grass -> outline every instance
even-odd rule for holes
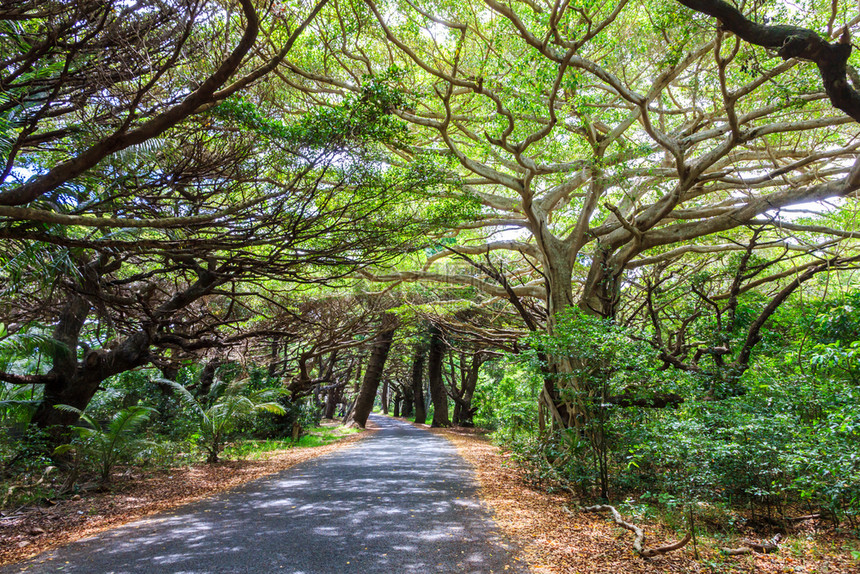
[[[328,445],[345,437],[358,433],[360,429],[349,428],[340,425],[336,426],[323,426],[311,428],[296,443],[289,439],[243,440],[234,443],[225,448],[222,456],[232,459],[255,460],[267,458],[271,453],[294,448],[310,448]]]

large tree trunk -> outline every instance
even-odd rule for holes
[[[42,400],[33,416],[33,422],[41,428],[56,428],[67,427],[76,423],[79,417],[74,413],[56,409],[57,405],[69,405],[83,412],[99,388],[100,383],[111,376],[144,364],[149,360],[148,352],[151,340],[146,332],[134,333],[112,350],[91,350],[80,342],[80,336],[92,307],[91,303],[81,295],[73,294],[60,316],[53,334],[56,343],[52,358],[52,368],[46,376]],[[111,261],[109,257],[104,256],[81,266],[81,286],[86,291],[95,293],[99,291],[100,276],[119,268],[119,261]],[[84,347],[83,361],[78,360],[78,347]]]
[[[466,365],[465,360],[465,354],[461,352],[459,356],[459,369],[455,366],[452,353],[449,353],[449,362],[451,369],[451,384],[450,397],[454,400],[452,420],[454,425],[459,425],[462,418],[463,401],[462,400],[464,393]],[[461,380],[459,388],[457,384],[457,377],[458,369]]]
[[[356,362],[351,362],[342,378],[338,381],[334,381],[329,385],[325,403],[324,418],[329,419],[334,419],[337,411],[337,406],[342,403],[345,388],[350,379]]]
[[[145,333],[136,333],[124,340],[118,347],[111,351],[93,350],[87,353],[83,361],[78,364],[71,375],[63,369],[55,368],[49,373],[42,400],[33,417],[33,422],[41,428],[67,427],[76,423],[79,417],[75,413],[57,409],[56,405],[68,405],[82,411],[87,407],[103,381],[112,376],[148,363],[150,359],[149,353],[150,339]]]
[[[444,384],[442,373],[442,362],[444,357],[445,345],[438,328],[434,327],[431,330],[431,336],[428,360],[428,373],[430,393],[434,407],[434,412],[431,427],[451,427],[451,422],[449,418],[448,399]]]
[[[153,310],[150,321],[141,325],[140,330],[131,334],[111,349],[90,349],[79,340],[92,306],[88,300],[80,294],[72,294],[55,327],[53,337],[57,342],[52,359],[52,369],[43,377],[44,391],[42,400],[34,415],[33,422],[42,428],[67,427],[76,423],[79,417],[74,413],[57,409],[56,405],[65,404],[84,411],[103,381],[113,376],[149,363],[151,359],[150,348],[157,343],[159,328],[170,323],[176,313],[225,282],[227,277],[211,268],[196,267],[199,280],[175,294]],[[95,260],[81,265],[81,292],[99,294],[103,276],[119,269],[122,262],[104,255]],[[84,348],[83,360],[78,360],[78,348]],[[60,433],[56,433],[55,438],[60,438]]]
[[[423,345],[419,343],[415,350],[412,369],[412,387],[415,417],[415,422],[421,424],[425,424],[427,415],[423,390],[423,372],[425,353],[425,349]]]
[[[393,404],[392,417],[400,417],[402,401],[403,401],[403,397],[399,389],[395,388],[394,391],[395,395],[393,399]]]
[[[380,381],[381,381],[384,367],[392,342],[394,333],[398,325],[398,318],[392,314],[386,314],[383,318],[383,328],[377,338],[368,361],[361,387],[350,417],[350,422],[364,429],[368,417],[372,409]]]
[[[565,428],[575,428],[580,435],[588,439],[592,448],[595,464],[598,468],[600,497],[608,498],[608,450],[605,433],[606,411],[604,406],[607,402],[604,385],[594,383],[595,380],[606,380],[602,377],[594,375],[605,367],[583,357],[571,357],[564,354],[558,356],[548,355],[544,389],[541,399],[552,415],[554,426]],[[585,313],[606,318],[614,317],[619,301],[620,272],[612,256],[614,249],[612,245],[598,242],[594,251],[593,260],[578,307]],[[549,312],[548,331],[550,336],[558,334],[558,322],[560,315],[572,309],[572,302],[568,293],[571,286],[571,275],[568,267],[553,267],[548,275],[549,293]]]
[[[324,413],[324,418],[328,419],[332,419],[335,417],[337,406],[342,401],[344,387],[346,383],[345,383],[331,385],[326,396],[326,399]]]
[[[414,414],[414,390],[412,384],[403,385],[402,403],[401,408],[401,416],[408,418]]]
[[[223,365],[224,361],[217,359],[213,359],[206,363],[206,364],[203,368],[199,377],[199,385],[196,393],[198,401],[208,405],[209,395],[215,380],[215,375],[219,367]]]

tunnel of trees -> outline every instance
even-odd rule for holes
[[[615,1],[611,2],[364,0],[301,2],[182,0],[10,0],[0,6],[0,482],[39,475],[85,417],[101,423],[121,417],[177,452],[196,448],[214,463],[229,437],[293,437],[325,417],[364,427],[373,409],[434,426],[481,426],[515,453],[536,484],[553,483],[585,499],[618,500],[642,492],[748,508],[775,517],[800,504],[856,529],[860,515],[860,264],[857,191],[860,187],[860,78],[851,37],[860,25],[857,6],[846,2]]]

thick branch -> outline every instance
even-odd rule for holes
[[[746,18],[737,8],[722,0],[677,0],[682,4],[694,10],[719,19],[724,29],[730,31],[749,43],[770,49],[775,49],[783,59],[800,58],[814,62],[818,67],[827,94],[832,104],[857,121],[860,121],[860,94],[850,86],[847,76],[846,65],[851,52],[850,39],[846,30],[838,43],[829,43],[815,31],[788,25],[761,25]]]
[[[786,299],[802,284],[821,272],[853,265],[860,261],[860,255],[848,258],[833,258],[808,269],[783,288],[769,303],[749,328],[746,340],[738,358],[737,363],[740,367],[744,368],[748,365],[752,350],[761,339],[761,330],[764,325]]]
[[[259,31],[259,19],[252,0],[240,0],[247,23],[243,36],[231,54],[223,61],[218,69],[201,84],[199,88],[187,96],[182,102],[147,121],[132,131],[117,131],[74,157],[61,163],[43,175],[39,176],[20,186],[0,193],[0,205],[24,205],[36,199],[45,193],[82,174],[113,153],[141,143],[158,136],[196,111],[198,107],[210,101],[215,91],[233,75],[246,55],[254,45]]]
[[[44,375],[22,375],[5,372],[0,372],[0,381],[11,384],[18,385],[39,385],[46,384],[56,379],[56,376],[52,374]]]

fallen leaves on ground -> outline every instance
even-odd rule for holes
[[[86,493],[45,506],[27,507],[0,519],[0,566],[22,560],[54,547],[109,529],[153,513],[163,511],[240,485],[267,475],[279,472],[307,460],[333,452],[368,436],[369,432],[363,432],[324,446],[273,451],[264,459],[221,462],[217,464],[199,464],[187,467],[147,472],[132,468],[114,475],[107,491]]]
[[[829,534],[809,536],[804,532],[796,533],[785,541],[778,555],[724,556],[716,549],[713,540],[698,540],[699,561],[695,559],[692,544],[674,553],[649,559],[639,557],[632,549],[632,534],[613,525],[607,516],[576,511],[576,503],[569,496],[538,491],[526,485],[521,471],[514,467],[499,449],[475,430],[476,429],[429,429],[452,441],[460,453],[474,468],[481,487],[481,497],[494,513],[495,521],[508,538],[521,549],[521,559],[529,563],[536,574],[599,574],[684,573],[827,574],[860,573],[860,568],[843,546],[847,539],[834,538]],[[680,536],[660,525],[640,523],[647,536],[646,544],[650,546],[662,545],[677,540]]]

